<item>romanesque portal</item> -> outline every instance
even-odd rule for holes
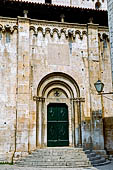
[[[66,74],[60,73],[52,73],[52,74],[45,76],[39,84],[37,94],[34,99],[37,101],[37,146],[42,146],[40,147],[49,146],[79,146],[81,143],[81,129],[79,125],[80,125],[81,119],[80,107],[82,99],[80,97],[79,88],[76,82],[71,77]]]

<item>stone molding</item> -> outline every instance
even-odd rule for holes
[[[33,101],[37,101],[36,102],[38,101],[39,102],[45,101],[45,98],[36,96],[33,96]],[[71,100],[73,100],[75,102],[85,102],[85,98],[77,97],[79,98],[71,98]]]
[[[16,18],[20,21],[21,19],[24,22],[29,22],[30,26],[30,31],[33,31],[36,36],[37,36],[39,31],[41,31],[44,37],[48,31],[49,32],[51,37],[53,37],[55,31],[60,39],[62,33],[64,33],[66,38],[73,37],[75,39],[77,34],[78,34],[80,39],[83,40],[83,36],[86,35],[87,37],[87,25],[85,24],[79,25],[81,24],[73,23],[63,23],[63,24],[59,22],[44,21],[36,20],[32,20],[29,18],[20,17]],[[12,33],[16,30],[18,30],[18,25],[14,25],[14,23],[12,24],[9,20],[9,22],[7,25],[6,23],[0,24],[0,31],[3,32],[8,32]],[[109,40],[109,32],[107,27],[106,26],[104,30],[97,24],[88,24],[88,27],[97,27],[99,34],[98,33],[99,38],[103,40],[103,36],[104,38],[106,35],[108,42]],[[6,18],[1,18],[2,20]],[[14,20],[15,22],[15,19]]]
[[[10,24],[2,25],[0,23],[0,31],[4,32],[8,32],[12,33],[16,30],[18,30],[18,28],[15,24],[15,26],[8,25]]]
[[[85,30],[81,31],[77,29],[69,28],[65,28],[61,27],[63,28],[59,27],[60,28],[55,27],[43,26],[38,26],[40,27],[32,26],[31,24],[30,28],[30,31],[33,30],[35,35],[37,35],[39,31],[41,31],[43,35],[44,36],[45,36],[47,31],[49,32],[51,37],[53,37],[54,32],[56,32],[59,38],[60,38],[62,33],[64,33],[66,38],[70,37],[70,36],[74,38],[76,38],[77,33],[82,41],[84,35],[88,36],[87,35],[87,32]]]
[[[102,42],[105,38],[109,43],[109,32],[107,33],[103,32],[99,32],[98,35],[98,36]]]

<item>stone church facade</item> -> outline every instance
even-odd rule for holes
[[[33,3],[26,1],[17,2],[12,0],[10,1],[4,1],[5,6],[2,6],[8,10],[10,5],[12,11],[16,2],[18,6],[17,8],[25,6],[24,16],[10,17],[7,11],[7,16],[1,15],[0,20],[0,161],[3,162],[12,162],[11,161],[27,155],[34,150],[47,147],[80,147],[93,149],[104,154],[106,150],[112,154],[113,148],[113,136],[112,132],[113,128],[112,122],[113,118],[113,104],[111,95],[104,96],[98,95],[93,84],[99,79],[104,83],[104,91],[108,92],[112,91],[112,82],[111,67],[110,52],[109,33],[108,26],[103,23],[101,24],[93,22],[93,18],[96,14],[99,18],[101,15],[106,16],[106,2],[102,1],[103,7],[97,10],[93,9],[96,2],[88,1],[94,5],[90,8],[84,9],[80,7],[76,9],[76,5],[65,4],[62,0],[62,4],[57,4],[57,0],[52,4],[41,4],[37,1]],[[29,7],[32,7],[32,11],[34,10],[34,6],[44,9],[62,11],[62,5],[66,5],[63,10],[67,12],[70,10],[80,10],[79,12],[85,11],[86,18],[88,15],[87,11],[91,12],[92,16],[86,23],[73,23],[65,22],[66,18],[62,17],[60,22],[58,21],[41,20],[27,17],[27,9],[29,14]]]

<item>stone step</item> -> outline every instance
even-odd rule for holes
[[[104,157],[103,157],[95,152],[94,151],[86,150],[85,149],[85,153],[86,153],[88,158],[90,159],[88,160],[92,162],[90,163],[94,166],[98,166],[105,165],[111,162],[109,161]]]
[[[55,151],[57,150],[60,151],[66,150],[64,151],[68,150],[72,150],[73,151],[74,150],[79,151],[83,151],[83,150],[82,146],[81,148],[77,148],[76,146],[76,148],[72,147],[48,147],[44,148],[41,148],[35,151],[40,151],[47,150],[45,151],[49,150],[50,152],[50,150]]]
[[[103,166],[111,163],[111,161],[107,160],[105,162],[97,163],[96,165],[96,163],[92,166],[96,166],[94,167],[99,166]]]
[[[65,167],[63,166],[67,167],[71,167],[75,168],[80,167],[87,167],[91,166],[91,164],[87,164],[84,162],[85,163],[77,162],[79,163],[71,162],[48,162],[50,163],[46,162],[30,162],[32,163],[27,164],[29,163],[25,163],[24,165],[22,164],[18,164],[18,166],[23,166],[30,167],[34,166],[32,167]]]
[[[85,154],[90,154],[92,152],[89,150],[85,150],[85,152],[84,150]]]
[[[79,165],[72,167],[74,166],[70,167],[72,166],[61,166],[63,167],[59,166],[36,166],[30,165],[32,166],[29,166],[29,168],[31,167],[34,168],[32,167],[37,168],[44,170],[48,168],[50,168],[50,170],[54,170],[52,169],[57,170],[59,169],[60,170],[62,169],[63,170],[63,168],[67,168],[65,169],[68,170],[66,169],[71,170],[71,168],[75,169],[80,170],[79,168],[83,168],[81,169],[86,168],[86,170],[92,170],[90,169],[96,170],[98,169],[95,169],[91,166],[83,165]],[[26,165],[22,166],[24,165],[19,165],[19,167],[28,167],[28,166]],[[17,166],[16,165],[16,167],[17,167]]]
[[[76,154],[74,155],[80,154],[84,154],[84,151],[79,152],[81,151],[77,152],[71,151],[70,152],[68,151],[63,152],[65,151],[59,151],[61,152],[57,151],[47,152],[48,151],[44,152],[40,151],[42,152],[35,152],[32,154],[37,154],[38,153],[40,155],[44,154],[45,155],[57,155],[55,154],[60,155],[64,154],[63,153],[68,155],[68,154],[72,153],[70,154]]]
[[[78,153],[80,154],[72,154],[74,153],[67,154],[63,153],[60,155],[56,154],[58,153],[51,155],[47,155],[41,154],[43,155],[36,153],[38,154],[30,154],[27,156],[31,158],[32,157],[38,157],[36,158],[43,157],[48,157],[46,158],[51,157],[52,158],[53,157],[57,157],[55,158],[59,157],[63,157],[61,158],[66,157],[82,157],[80,156],[85,157],[87,157],[87,155],[83,154]]]
[[[101,158],[101,159],[91,161],[91,163],[94,164],[92,165],[101,163],[106,162],[106,159],[105,158]]]
[[[75,161],[75,159],[52,159],[48,158],[50,159],[31,159],[33,160],[28,159],[20,161],[21,162],[25,161],[29,163],[30,162],[34,161],[35,162],[39,161],[44,162],[50,162],[48,161],[56,162],[54,161],[60,162],[64,161],[68,161],[72,160],[70,161]],[[81,159],[83,158],[79,159],[76,159],[76,163],[77,162],[86,162],[86,159]]]
[[[97,160],[101,159],[101,156],[99,155],[94,156],[96,157],[90,157],[89,159],[90,161]]]
[[[27,157],[31,159],[35,157],[36,158],[38,159],[43,158],[41,159],[45,158],[49,159],[47,158],[57,158],[55,159],[59,158],[63,159],[68,158],[66,159],[73,158],[82,158],[80,157],[84,158],[87,158],[87,155],[83,154],[73,155],[75,154],[70,154],[66,155],[68,154],[56,155],[58,154],[54,155],[49,155],[51,156],[47,155],[37,155],[39,154],[35,155],[37,154],[33,155],[35,154],[31,154]]]
[[[81,165],[85,164],[86,166],[86,164],[89,165],[90,164],[91,166],[90,162],[86,161],[81,162],[83,161],[75,161],[77,162],[74,161],[70,161],[72,160],[68,161],[45,161],[47,162],[43,161],[29,161],[31,162],[26,161],[22,162],[18,162],[18,165],[25,165],[25,164],[29,165],[33,163],[34,164],[38,164],[39,163],[43,165],[46,164],[46,165],[50,165],[50,163],[55,164],[55,163],[60,164],[63,162],[65,164],[70,163],[74,163],[75,162],[76,165],[80,164]]]
[[[15,162],[16,165],[21,166],[38,167],[58,167],[56,168],[63,167],[73,168],[82,167],[91,167],[91,163],[87,157],[87,156],[84,152],[82,148],[52,148],[48,148],[46,149],[40,149],[27,156],[26,158],[22,158],[22,159]]]
[[[93,152],[89,154],[87,154],[87,156],[88,158],[93,157],[97,156],[95,155],[97,154]]]
[[[38,162],[36,161],[40,162],[38,161],[43,162],[66,162],[73,161],[71,162],[75,161],[75,159],[61,159],[63,160],[59,159],[46,159],[48,160],[42,159],[43,160],[39,159],[40,160],[34,159],[31,160],[29,159],[24,160],[26,159],[18,161],[18,163],[28,162],[26,163],[33,162]],[[86,159],[81,159],[83,158],[79,159],[76,159],[76,163],[77,162],[85,162],[86,163]],[[90,160],[87,161],[88,163],[89,161]]]

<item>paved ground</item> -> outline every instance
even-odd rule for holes
[[[0,170],[97,170],[97,168],[41,168],[27,167],[18,167],[11,165],[12,166],[6,165],[0,165]]]
[[[96,167],[100,170],[113,170],[113,159],[112,162],[109,164],[104,166]]]
[[[113,170],[113,162],[112,160],[111,164],[105,165],[106,166],[102,166],[95,168],[41,168],[27,167],[19,167],[12,165],[0,165],[0,170]]]

